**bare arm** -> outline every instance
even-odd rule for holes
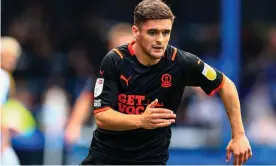
[[[142,127],[141,122],[141,115],[129,115],[118,112],[110,108],[108,108],[108,110],[96,113],[95,116],[97,126],[102,129],[118,131],[130,130],[137,129]]]
[[[93,102],[92,104],[93,98],[93,94],[92,94],[88,92],[83,92],[77,100],[75,105],[73,109],[72,115],[70,120],[70,124],[71,123],[79,125],[82,125],[87,118],[89,113],[90,107],[91,109]]]
[[[234,154],[234,165],[240,165],[247,161],[252,155],[250,144],[248,140],[245,135],[245,131],[243,126],[240,108],[240,103],[238,93],[236,88],[233,82],[223,74],[219,71],[213,68],[201,60],[197,56],[188,53],[184,54],[182,53],[183,62],[183,66],[187,65],[186,66],[188,70],[183,71],[191,71],[187,75],[189,76],[188,85],[195,86],[200,86],[204,92],[210,96],[214,95],[218,91],[223,102],[229,119],[232,130],[232,138],[229,143],[226,149],[226,162],[229,162],[231,159],[231,155]]]
[[[226,162],[230,162],[232,153],[234,154],[234,165],[241,165],[245,163],[252,155],[252,151],[248,140],[245,135],[245,131],[243,125],[241,113],[240,108],[240,103],[238,93],[236,88],[234,84],[230,79],[225,76],[224,77],[225,81],[224,85],[219,91],[219,93],[224,104],[230,123],[232,130],[232,138],[229,143],[226,149]]]
[[[65,133],[65,138],[67,142],[71,144],[78,140],[81,134],[81,129],[85,121],[89,116],[90,108],[92,107],[93,95],[92,93],[87,91],[83,91],[80,96],[77,100],[73,108],[72,114],[69,120],[68,125],[66,128]]]
[[[240,136],[244,136],[245,132],[242,121],[241,113],[240,108],[240,103],[239,98],[236,87],[232,81],[228,78],[225,76],[224,75],[225,82],[223,86],[219,91],[220,96],[224,104],[230,123],[232,130],[232,138],[235,138]]]
[[[121,131],[137,129],[140,128],[151,129],[168,126],[175,122],[175,119],[176,115],[170,110],[162,108],[153,108],[158,104],[158,100],[154,101],[148,105],[144,113],[140,115],[134,115],[124,114],[116,111],[110,108],[111,107],[101,108],[100,110],[96,110],[95,117],[97,126],[102,129],[117,131]]]

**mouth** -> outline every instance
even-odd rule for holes
[[[151,48],[158,50],[164,49],[163,48],[163,46],[154,46]]]

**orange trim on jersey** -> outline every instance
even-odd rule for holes
[[[135,53],[132,47],[135,43],[135,41],[132,41],[132,42],[128,44],[128,49],[129,51],[132,56],[136,54]]]
[[[173,47],[174,50],[172,55],[172,59],[170,60],[174,61],[177,53],[177,48]]]
[[[123,55],[122,54],[118,49],[114,48],[113,51],[114,51],[119,55],[121,59],[123,59]]]
[[[225,77],[223,74],[223,78],[221,79],[223,79],[220,85],[216,88],[210,93],[209,92],[208,96],[213,96],[216,92],[222,88],[225,82]]]
[[[107,110],[112,108],[108,106],[106,107],[101,108],[97,109],[94,109],[94,114],[101,112],[107,111]]]

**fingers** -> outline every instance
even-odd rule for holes
[[[249,148],[248,151],[249,158],[252,157],[253,154],[251,148]]]
[[[252,155],[252,154],[250,147],[247,151],[246,153],[245,151],[243,163],[245,163]]]
[[[157,128],[166,127],[171,125],[171,123],[169,122],[164,122],[162,123],[154,124],[154,127]]]
[[[175,119],[154,119],[152,122],[153,124],[164,123],[168,122],[171,123],[175,123]]]
[[[244,155],[247,153],[238,153],[234,154],[234,165],[241,165],[245,162],[244,159]]]
[[[250,147],[247,151],[247,153],[245,155],[244,163],[250,158],[252,157],[252,152]]]
[[[231,159],[232,154],[231,153],[230,149],[226,149],[226,162],[229,162]]]
[[[244,154],[244,159],[243,163],[245,163],[249,158],[249,153],[248,152]]]
[[[238,165],[242,165],[245,161],[244,159],[245,159],[244,155],[245,157],[246,153],[240,153],[239,156],[238,161]]]
[[[150,103],[147,107],[150,108],[154,108],[158,103],[158,99],[156,99]]]
[[[176,115],[171,110],[163,108],[151,108],[150,110],[151,114],[151,118],[154,119],[175,119],[176,117]]]
[[[245,163],[251,156],[252,158],[252,153],[251,149],[248,150],[244,152],[236,153],[234,155],[234,165],[241,165]]]
[[[171,125],[172,123],[176,123],[175,122],[176,115],[171,110],[163,108],[155,108],[155,107],[158,103],[158,99],[156,99],[148,105],[143,115],[144,115],[143,121],[144,125],[143,124],[144,128],[151,129],[162,127],[166,127]]]
[[[150,109],[152,113],[172,113],[174,112],[168,109],[162,108],[152,108]]]
[[[234,155],[234,165],[237,166],[235,165],[240,165],[239,162],[239,155]]]
[[[156,114],[152,114],[151,118],[152,116],[152,119],[175,119],[176,117],[176,115],[172,113],[154,113]]]
[[[155,109],[151,109],[151,118],[156,121],[155,122],[159,121],[157,122],[164,122],[164,119],[169,120],[171,121],[168,121],[173,123],[175,122],[174,118],[175,120],[176,116],[171,110],[162,108],[153,108]],[[157,118],[157,121],[156,120]]]
[[[157,120],[153,120],[148,126],[147,129],[154,129],[164,127],[170,126],[171,124],[175,122],[175,120],[173,119],[165,120],[167,119],[155,119]]]

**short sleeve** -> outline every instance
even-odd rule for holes
[[[112,51],[111,50],[104,58],[101,64],[100,69],[98,76],[96,80],[94,91],[94,113],[101,112],[106,110],[110,108],[115,108],[117,104],[117,96],[119,92],[119,81],[118,70],[116,66],[118,61],[119,56]]]
[[[180,53],[183,59],[182,62],[183,68],[185,75],[185,79],[187,83],[188,86],[200,86],[207,95],[211,96],[213,95],[223,86],[224,82],[224,77],[223,73],[222,73],[216,69],[210,66],[195,55],[187,52],[184,52]]]

